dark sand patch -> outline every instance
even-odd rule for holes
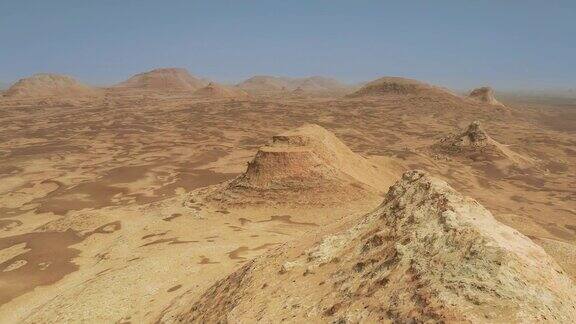
[[[571,233],[565,230],[553,223],[551,223],[543,225],[547,231],[548,231],[556,237],[562,240],[568,241],[572,241],[573,240],[575,236]]]
[[[163,236],[165,235],[169,232],[167,231],[165,232],[150,234],[142,236],[141,240],[142,239],[144,240],[152,237]]]
[[[121,223],[121,221],[115,221],[103,225],[95,229],[84,234],[84,238],[90,236],[94,234],[110,234],[119,230],[122,228]]]
[[[157,244],[167,243],[171,245],[176,244],[199,243],[198,242],[200,241],[194,240],[181,240],[178,238],[168,238],[164,239],[159,239],[142,245],[139,247],[144,247]]]
[[[4,238],[0,238],[0,249],[4,249],[18,244],[25,243],[25,248],[30,250],[0,264],[0,282],[3,282],[3,286],[0,290],[0,305],[8,302],[14,298],[19,296],[33,289],[38,286],[44,286],[49,285],[58,281],[71,272],[78,270],[78,266],[71,261],[79,255],[79,251],[69,247],[79,242],[83,239],[73,231],[69,230],[65,232],[37,232],[8,237]],[[4,271],[9,265],[20,260],[26,261],[26,264],[12,271]]]
[[[209,258],[202,255],[203,256],[200,256],[201,259],[199,263],[197,263],[203,265],[210,264],[218,264],[221,262],[214,262],[209,259]]]
[[[231,259],[238,260],[242,260],[246,258],[240,256],[240,254],[250,250],[247,246],[242,246],[240,247],[227,253],[228,257]]]
[[[289,215],[274,215],[276,216],[271,216],[269,220],[266,220],[260,221],[257,223],[274,222],[281,222],[287,224],[293,225],[314,226],[319,226],[318,224],[310,222],[299,222],[291,220],[291,216]]]
[[[266,249],[271,246],[273,246],[278,244],[280,243],[267,243],[265,244],[264,244],[254,248],[250,248],[246,246],[242,246],[234,250],[227,253],[227,254],[230,259],[239,260],[245,260],[246,258],[240,255],[242,254],[249,251],[257,251]]]
[[[251,222],[252,222],[252,220],[245,218],[240,218],[238,219],[239,221],[241,226],[243,226],[248,223]]]
[[[167,292],[172,292],[180,289],[183,286],[180,284],[175,286],[174,286],[168,289]]]
[[[170,221],[174,219],[182,216],[182,214],[178,213],[173,213],[172,215],[162,219],[165,221]]]
[[[567,224],[563,226],[566,226],[564,227],[574,232],[575,236],[576,234],[576,226]]]
[[[41,145],[33,145],[22,147],[12,148],[10,153],[10,157],[20,157],[34,155],[40,155],[61,154],[80,153],[86,150],[80,146],[67,145],[62,142],[54,142]]]

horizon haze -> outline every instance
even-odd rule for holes
[[[5,2],[0,4],[0,37],[3,41],[3,49],[0,53],[0,82],[9,83],[36,73],[53,73],[66,74],[93,85],[108,85],[123,81],[135,74],[161,67],[184,67],[194,75],[226,83],[234,83],[255,75],[268,75],[292,77],[319,75],[335,78],[349,84],[372,80],[382,76],[399,76],[417,79],[457,89],[467,89],[482,85],[490,85],[501,90],[574,88],[576,84],[576,67],[572,62],[576,52],[573,42],[573,27],[576,20],[576,4],[570,1],[543,3],[535,1],[515,2],[484,1],[480,2],[443,1],[431,3],[366,2],[361,5],[340,1],[292,2],[256,1],[245,4],[225,2],[205,3],[173,0],[169,6],[151,1],[137,1],[82,3],[71,1],[45,2],[41,1]]]

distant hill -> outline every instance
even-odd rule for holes
[[[292,87],[290,78],[279,77],[269,76],[254,76],[244,81],[240,82],[237,86],[242,89],[249,92],[268,92],[289,91]]]
[[[486,103],[493,105],[498,105],[503,106],[500,102],[496,100],[493,89],[485,86],[486,87],[482,87],[474,89],[469,93],[468,98],[479,101],[479,102]]]
[[[307,78],[297,80],[297,88],[300,88],[306,92],[322,91],[345,91],[348,87],[344,84],[337,80],[336,79],[318,76],[315,76]]]
[[[507,146],[500,143],[495,140],[486,133],[479,121],[473,121],[464,131],[459,131],[444,137],[431,146],[432,151],[441,154],[450,156],[456,158],[464,158],[469,160],[486,164],[490,162],[499,161],[507,162],[517,166],[528,166],[534,163],[533,159],[521,155],[513,151]]]
[[[133,76],[127,80],[116,85],[115,88],[123,88],[158,91],[195,91],[207,85],[206,81],[193,76],[185,69],[181,68],[161,68],[138,74]]]
[[[355,92],[348,96],[352,98],[361,97],[368,97],[394,95],[403,95],[426,96],[438,97],[455,96],[452,92],[444,88],[432,85],[416,80],[399,77],[384,77],[367,83]]]
[[[6,91],[4,95],[7,97],[70,97],[92,95],[98,91],[94,88],[84,84],[69,76],[54,74],[36,74],[30,77],[22,79],[17,82],[8,89]]]
[[[319,76],[315,76],[303,78],[293,78],[269,76],[255,76],[238,84],[238,87],[247,91],[255,93],[286,92],[291,92],[299,88],[299,92],[309,93],[338,92],[346,91],[349,87],[346,85],[335,79]]]
[[[211,82],[206,86],[201,88],[195,91],[194,94],[202,97],[209,98],[222,98],[241,99],[245,99],[249,97],[249,94],[243,90],[237,87],[233,86],[226,86],[222,85],[212,82]]]

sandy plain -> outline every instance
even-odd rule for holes
[[[400,96],[373,98],[262,96],[243,99],[203,99],[184,93],[151,93],[111,89],[93,97],[69,101],[57,99],[36,100],[3,98],[0,102],[0,280],[0,322],[149,322],[170,318],[169,310],[185,305],[212,284],[271,247],[277,246],[331,223],[356,219],[378,206],[380,199],[362,200],[343,206],[316,206],[308,209],[291,206],[248,206],[223,210],[186,204],[190,191],[232,179],[244,171],[258,148],[268,143],[270,136],[313,122],[335,133],[350,149],[400,176],[404,170],[421,169],[443,179],[460,192],[477,199],[493,213],[495,218],[527,235],[551,255],[576,280],[576,186],[576,103],[568,101],[540,103],[501,100],[505,108],[466,101]],[[480,120],[490,136],[513,151],[539,162],[522,168],[481,159],[475,160],[437,156],[426,149],[441,137],[464,128],[473,120]]]

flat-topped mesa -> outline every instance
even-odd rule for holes
[[[191,75],[186,69],[180,68],[160,68],[135,75],[127,80],[116,85],[115,88],[118,88],[155,91],[194,91],[206,85],[206,82]]]
[[[392,183],[395,174],[373,164],[361,156],[353,152],[333,134],[318,125],[307,125],[273,137],[270,144],[259,149],[252,161],[248,163],[247,171],[224,186],[223,190],[213,193],[212,197],[219,201],[240,202],[255,199],[272,202],[321,204],[342,202],[369,197],[375,198]]]
[[[576,315],[576,287],[569,277],[542,248],[517,231],[497,221],[492,214],[476,201],[460,194],[443,181],[432,177],[421,171],[408,171],[389,191],[380,207],[348,229],[304,236],[253,261],[215,284],[186,308],[178,312],[177,319],[183,322],[240,322],[247,321],[275,322],[288,317],[294,322],[453,322],[498,323],[536,322],[572,323]]]
[[[468,97],[476,101],[489,104],[491,105],[500,106],[505,106],[497,100],[495,98],[493,89],[489,87],[481,87],[475,89],[471,91]]]
[[[71,77],[66,75],[50,74],[35,74],[35,75],[20,80],[13,85],[5,92],[4,96],[9,97],[80,97],[93,95],[97,93],[96,89],[82,83]]]

